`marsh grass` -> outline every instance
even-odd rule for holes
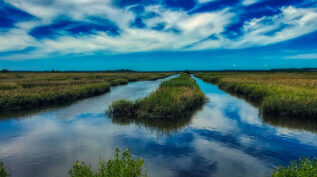
[[[275,169],[272,175],[272,177],[317,177],[317,159],[315,159],[311,160],[307,158],[303,158],[298,161],[293,161],[290,165],[285,167],[281,166],[279,168]]]
[[[39,107],[53,105],[63,104],[84,98],[102,94],[109,91],[110,86],[120,85],[128,83],[129,81],[146,80],[153,80],[166,77],[173,73],[135,73],[137,72],[129,73],[17,73],[11,72],[9,73],[0,73],[0,111],[11,109],[22,109]]]
[[[8,175],[6,169],[4,167],[2,162],[0,162],[0,177],[7,177]]]
[[[147,176],[145,172],[144,174],[142,167],[143,169],[144,162],[142,158],[136,159],[132,158],[130,152],[127,148],[120,156],[120,150],[118,149],[117,148],[114,154],[114,159],[111,159],[107,161],[100,159],[97,171],[93,171],[90,165],[85,164],[85,162],[82,162],[76,161],[72,168],[69,172],[70,177],[139,177],[143,177]]]
[[[137,100],[133,102],[126,100],[121,100],[113,102],[109,107],[107,111],[108,116],[116,118],[121,116],[128,118],[137,118],[135,119],[144,118],[181,118],[185,117],[192,112],[198,107],[203,104],[205,100],[205,96],[196,83],[188,74],[183,74],[176,78],[166,81],[162,82],[158,89],[145,98]]]
[[[260,108],[261,112],[264,116],[268,116],[300,118],[313,118],[317,116],[317,73],[244,73],[232,73],[197,73],[196,76],[208,82],[218,85],[221,89],[239,96],[242,96],[248,100],[256,103]]]

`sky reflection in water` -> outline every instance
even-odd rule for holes
[[[291,160],[304,156],[312,157],[317,156],[317,137],[315,133],[308,131],[283,128],[264,123],[258,115],[258,109],[242,100],[229,95],[212,85],[197,79],[199,85],[209,98],[209,102],[190,119],[183,122],[170,123],[169,127],[138,124],[123,124],[113,123],[111,119],[107,118],[104,112],[111,102],[120,98],[134,99],[145,96],[155,90],[162,80],[154,81],[135,82],[130,84],[113,88],[111,92],[104,95],[88,99],[63,107],[49,109],[40,112],[14,118],[0,120],[0,160],[5,163],[13,177],[36,177],[65,176],[75,160],[83,160],[95,167],[100,156],[111,158],[115,148],[130,148],[133,155],[144,157],[149,176],[174,176],[178,177],[191,176],[241,176],[245,177],[264,176],[270,174],[272,167],[282,164],[286,164]]]

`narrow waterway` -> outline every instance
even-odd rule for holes
[[[157,88],[161,81],[165,80],[135,82],[112,88],[110,93],[76,102],[70,105],[48,109],[37,112],[18,115],[6,115],[0,116],[5,118],[0,119],[0,159],[5,165],[12,177],[55,177],[68,176],[68,171],[75,160],[82,160],[96,167],[99,157],[111,158],[116,147],[122,149],[129,148],[134,156],[140,156],[145,160],[146,168],[150,177],[191,177],[195,176],[238,177],[264,177],[271,173],[272,167],[287,163],[292,160],[303,156],[312,157],[317,157],[317,134],[312,131],[294,129],[273,125],[259,117],[258,109],[241,99],[232,96],[220,90],[216,87],[199,79],[195,78],[197,82],[209,100],[191,119],[175,122],[153,122],[149,124],[142,124],[113,122],[105,115],[105,111],[112,102],[121,98],[135,99],[146,96]]]

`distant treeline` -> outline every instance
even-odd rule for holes
[[[317,68],[303,68],[301,69],[291,68],[289,69],[271,69],[272,72],[317,72]]]
[[[52,69],[53,70],[47,71],[49,70],[39,71],[26,71],[28,70],[22,71],[23,70],[15,71],[11,71],[7,69],[3,69],[0,71],[1,73],[16,72],[28,72],[32,73],[32,72],[36,73],[39,72],[43,72],[50,73],[48,72],[56,73],[54,72],[67,73],[121,73],[138,72],[145,73],[152,72],[150,73],[161,72],[183,72],[187,73],[204,72],[272,72],[270,73],[279,72],[317,72],[317,68],[276,68],[278,69],[258,70],[251,70],[253,69],[247,70],[242,70],[238,69],[234,70],[188,70],[160,71],[137,71],[129,69],[109,70],[88,71],[69,70],[65,71],[61,71]]]
[[[74,70],[62,71],[51,69],[53,70],[47,71],[49,70],[39,71],[21,71],[23,70],[15,71],[10,71],[7,69],[2,69],[0,72],[4,73],[13,72],[31,72],[29,73],[36,72],[34,73],[39,72],[43,72],[47,73],[51,72],[53,73],[57,72],[66,73],[91,73],[89,72],[94,73],[117,73],[134,72],[138,72],[136,71],[127,69],[113,70],[96,71],[80,71]]]
[[[317,68],[278,68],[280,69],[276,69],[260,70],[190,70],[186,72],[192,72],[190,73],[195,72],[317,72]]]

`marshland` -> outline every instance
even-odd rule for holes
[[[222,89],[230,93],[243,97],[259,106],[264,116],[270,116],[291,118],[314,119],[317,117],[317,72],[291,73],[272,73],[268,72],[246,73],[226,72],[228,73],[198,73],[197,76],[208,82],[218,85]]]
[[[0,0],[0,177],[212,177],[317,177],[317,0],[100,0]]]
[[[246,177],[283,176],[283,174],[310,174],[309,166],[315,170],[317,153],[317,140],[315,123],[311,116],[315,113],[308,107],[311,112],[298,116],[303,110],[296,110],[294,117],[288,117],[289,112],[273,112],[271,117],[263,115],[263,103],[267,97],[276,97],[281,93],[285,94],[278,98],[284,104],[290,104],[286,98],[291,98],[294,94],[299,96],[295,100],[301,100],[300,104],[314,103],[314,94],[306,95],[315,91],[317,74],[313,73],[221,73],[217,72],[185,74],[172,72],[158,73],[117,73],[1,73],[1,100],[8,100],[14,96],[24,96],[28,106],[23,106],[22,102],[13,102],[5,108],[15,108],[14,113],[0,112],[0,163],[0,177],[3,174],[15,177],[68,176],[78,177],[84,174],[88,176],[160,176],[172,177],[177,176],[212,176],[227,177],[232,175]],[[50,103],[28,102],[33,96],[41,101],[46,95],[58,95],[60,102],[50,98]],[[232,88],[236,89],[236,84],[248,91],[232,92]],[[107,85],[107,89],[99,92],[91,90],[105,88],[101,85]],[[219,83],[233,84],[228,89]],[[72,97],[73,93],[85,96]],[[31,107],[37,108],[34,112]]]
[[[60,104],[70,102],[81,99],[102,94],[108,92],[111,86],[126,84],[130,81],[153,80],[165,77],[171,74],[166,73],[135,73],[131,72],[115,73],[55,73],[47,72],[49,73],[37,72],[26,73],[18,72],[5,72],[0,74],[0,111],[15,109],[23,109]]]

